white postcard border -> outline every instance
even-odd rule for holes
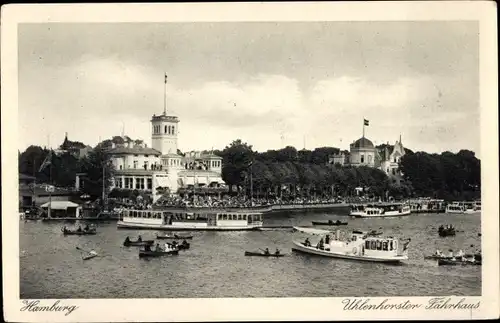
[[[1,37],[2,75],[2,208],[4,308],[6,321],[35,322],[162,321],[331,320],[402,319],[478,319],[499,317],[499,273],[498,150],[498,125],[496,15],[495,2],[469,1],[425,2],[347,3],[298,3],[148,4],[16,5],[2,6],[2,32]],[[60,305],[78,306],[69,316],[59,312],[40,312],[20,311],[25,305],[19,298],[19,225],[16,195],[18,191],[17,152],[18,133],[17,44],[17,24],[28,22],[117,22],[218,21],[329,21],[476,20],[480,22],[480,79],[482,200],[483,204],[482,233],[482,249],[485,256],[482,268],[482,297],[451,297],[453,303],[465,298],[467,303],[481,303],[478,310],[426,310],[425,306],[432,297],[360,297],[363,301],[369,298],[369,304],[377,305],[387,299],[386,304],[397,304],[407,302],[423,305],[418,309],[408,310],[344,310],[343,298],[286,298],[150,299],[39,300],[44,305],[51,305],[58,300]]]

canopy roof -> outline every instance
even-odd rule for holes
[[[49,207],[49,203],[51,203],[51,209],[58,210],[65,210],[69,208],[75,208],[79,206],[78,204],[68,201],[51,201],[53,202],[48,202],[42,205],[41,207],[43,208],[47,208]]]

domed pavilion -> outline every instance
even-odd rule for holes
[[[363,136],[363,137],[353,142],[350,146],[350,165],[355,166],[364,166],[375,167],[376,148],[372,142],[368,139]]]

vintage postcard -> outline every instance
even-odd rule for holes
[[[1,34],[3,294],[6,322],[103,322],[427,319],[482,319],[499,317],[498,106],[496,3],[483,1],[427,2],[354,3],[350,2],[262,3],[3,5]]]

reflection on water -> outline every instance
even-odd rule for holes
[[[292,225],[311,226],[311,220],[341,219],[350,223],[341,229],[369,230],[382,228],[384,234],[410,238],[409,259],[405,264],[397,266],[366,262],[349,261],[291,252],[291,241],[305,236],[285,230],[234,232],[192,232],[191,249],[174,256],[139,260],[137,247],[126,248],[121,245],[128,234],[133,239],[140,233],[144,239],[153,239],[157,232],[153,231],[117,230],[115,222],[100,224],[96,236],[62,236],[60,223],[20,222],[21,298],[158,298],[181,297],[309,297],[372,296],[481,295],[481,266],[438,267],[435,261],[424,260],[423,256],[437,250],[462,249],[466,252],[480,247],[480,215],[419,214],[398,218],[359,219],[338,216],[333,213],[303,213],[274,214],[265,220],[265,225],[278,226]],[[277,247],[288,256],[280,258],[244,257],[244,251],[256,251],[267,246],[272,251]],[[454,237],[440,238],[437,233],[437,227],[441,224],[453,224],[460,232]],[[104,256],[84,262],[77,248],[94,249]]]

